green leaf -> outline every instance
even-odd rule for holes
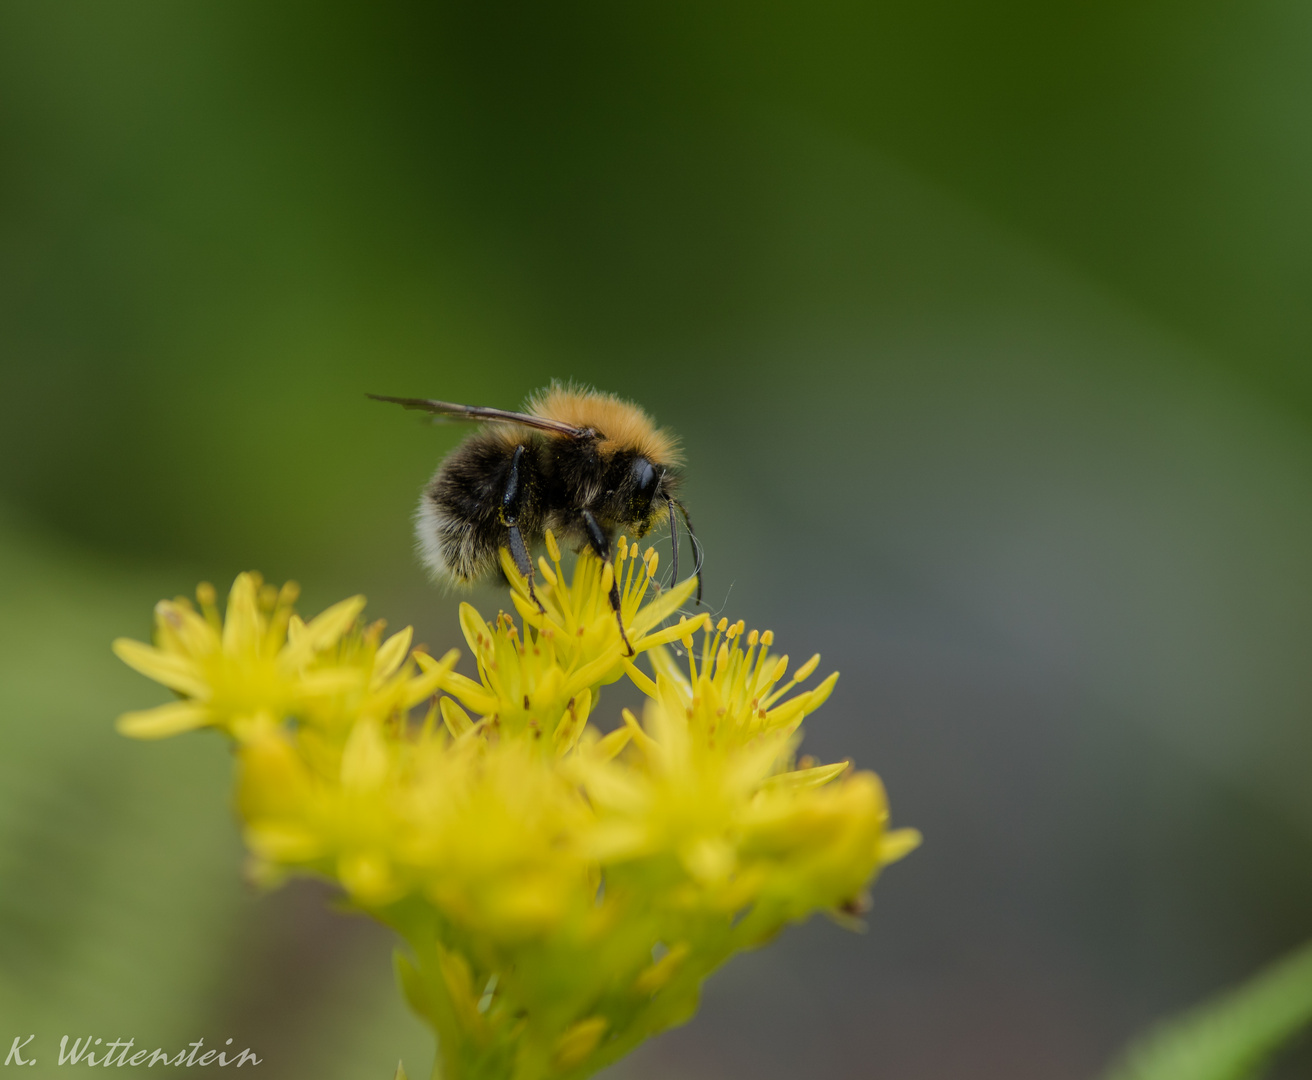
[[[1106,1080],[1254,1080],[1274,1052],[1312,1020],[1312,942],[1268,968],[1244,985],[1176,1019],[1170,1020],[1131,1046],[1122,1062],[1108,1074]]]
[[[393,953],[394,970],[403,993],[412,1010],[431,1024],[436,1025],[436,1015],[428,988],[419,970],[404,953],[397,949]]]

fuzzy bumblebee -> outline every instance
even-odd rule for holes
[[[497,552],[507,547],[520,573],[532,583],[531,549],[542,542],[547,530],[579,549],[587,547],[610,566],[616,533],[642,538],[663,517],[669,520],[674,581],[678,576],[676,509],[682,514],[696,558],[695,574],[700,572],[701,553],[686,509],[676,497],[681,459],[675,436],[656,425],[641,407],[607,393],[554,385],[529,397],[522,413],[415,398],[369,396],[447,418],[485,423],[445,458],[422,493],[415,519],[417,545],[422,560],[437,581],[467,585],[501,572]],[[619,617],[620,597],[612,570],[609,588],[611,606]]]

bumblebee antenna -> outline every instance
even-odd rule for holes
[[[700,571],[704,561],[704,550],[693,529],[687,509],[681,502],[671,498],[670,501],[672,505],[677,507],[683,517],[694,552],[694,566],[693,573],[697,578],[696,602],[700,605],[702,601],[703,585]]]

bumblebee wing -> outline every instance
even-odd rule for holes
[[[427,399],[397,397],[368,394],[371,399],[400,405],[406,409],[424,411],[439,417],[480,422],[493,422],[518,424],[574,438],[584,437],[587,432],[558,421],[538,416],[486,407],[470,406]]]

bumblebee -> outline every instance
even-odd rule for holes
[[[699,574],[703,557],[686,509],[676,496],[681,458],[674,435],[658,427],[641,408],[614,395],[556,384],[528,398],[524,413],[424,399],[368,395],[372,398],[446,418],[484,423],[444,459],[422,493],[415,516],[416,542],[421,559],[438,583],[471,584],[500,572],[498,549],[507,547],[519,572],[527,579],[532,600],[543,608],[534,591],[530,551],[543,541],[546,529],[581,551],[585,546],[610,565],[615,535],[621,530],[636,539],[646,535],[661,518],[667,516],[671,535],[673,580],[678,580],[678,540],[676,510],[682,515],[695,555],[694,574]],[[609,596],[626,650],[633,654],[622,624],[618,586],[613,576]]]

